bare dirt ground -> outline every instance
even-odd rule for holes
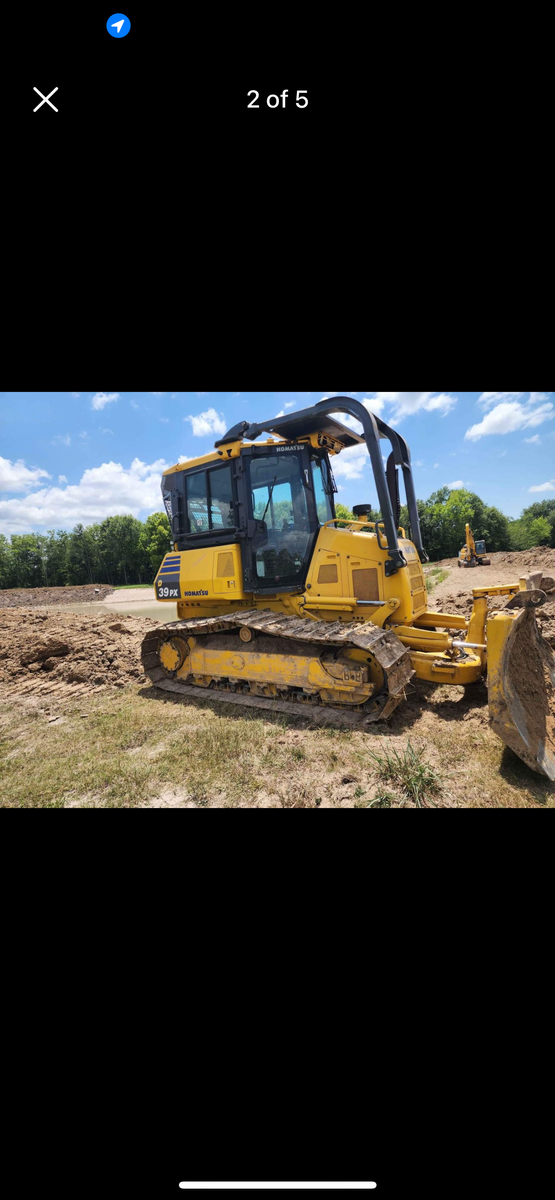
[[[82,694],[110,686],[120,688],[144,676],[140,660],[140,647],[143,635],[157,623],[149,618],[121,617],[114,614],[91,615],[60,611],[39,612],[35,609],[17,608],[4,612],[0,625],[0,682],[7,696],[56,695]]]
[[[491,554],[491,566],[471,568],[458,568],[457,559],[443,560],[437,564],[430,564],[429,567],[439,566],[449,573],[448,577],[435,587],[429,597],[429,610],[469,616],[472,608],[472,589],[518,582],[519,578],[531,572],[542,570],[547,577],[555,578],[555,549],[539,547],[528,551]],[[555,648],[555,591],[547,594],[547,603],[535,613],[543,637]],[[502,597],[490,599],[489,607],[503,607],[506,600]]]
[[[161,692],[145,680],[140,662],[140,642],[156,621],[127,615],[37,610],[33,603],[3,611],[0,626],[0,807],[135,807],[146,808],[203,807],[427,807],[450,808],[555,807],[555,785],[529,769],[499,741],[489,724],[486,685],[453,688],[411,681],[405,699],[388,722],[363,731],[315,728],[304,714],[295,717],[240,709],[216,701],[183,699]],[[453,559],[440,564],[450,575],[430,593],[430,610],[469,613],[473,587],[513,582],[533,569],[555,576],[555,550],[493,556],[492,566],[461,571]],[[410,745],[434,773],[439,787],[421,804],[395,779],[386,782],[371,754],[405,754]],[[545,637],[555,646],[555,596],[536,615]]]
[[[69,585],[65,587],[44,587],[33,589],[14,589],[0,590],[0,609],[24,606],[27,608],[31,607],[70,604],[82,602],[101,602],[109,595],[114,593],[113,586],[105,584],[92,584],[90,585]]]

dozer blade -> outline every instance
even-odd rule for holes
[[[529,767],[555,781],[555,655],[540,633],[532,607],[524,607],[517,610],[494,612],[487,621],[488,670],[488,692],[490,719],[495,732]]]

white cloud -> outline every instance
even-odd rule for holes
[[[101,521],[107,516],[146,513],[163,510],[160,486],[161,476],[168,465],[162,458],[148,465],[135,458],[128,469],[112,461],[86,470],[78,484],[64,487],[45,487],[23,498],[0,501],[0,523],[8,534],[51,528],[71,528],[78,522],[85,524]]]
[[[388,410],[387,422],[392,425],[397,425],[407,416],[413,415],[421,411],[428,412],[435,412],[445,416],[453,409],[457,402],[457,398],[445,393],[421,392],[376,392],[370,400],[364,400],[364,405],[380,416],[384,405],[392,405]]]
[[[456,490],[460,489],[464,487],[464,480],[459,480],[451,483],[446,486],[451,490]]]
[[[61,483],[66,483],[66,485],[68,481],[66,476],[64,475],[59,475],[58,478],[58,482]]]
[[[81,393],[73,392],[71,393],[73,397],[78,398],[80,397]]]
[[[437,462],[435,463],[434,464],[434,469],[439,468],[440,464]]]
[[[362,443],[345,449],[341,452],[339,456],[333,456],[332,461],[332,468],[335,477],[341,477],[347,479],[358,479],[362,477],[363,471],[366,464],[370,461],[366,444]]]
[[[132,399],[130,402],[130,405],[133,409],[138,410],[140,407],[141,406],[134,401]]]
[[[278,418],[283,416],[286,415],[284,410],[283,409],[275,415]]]
[[[120,393],[109,393],[97,392],[92,398],[91,407],[96,410],[102,410],[107,404],[118,400]]]
[[[152,392],[151,394],[155,396],[160,397],[166,394],[165,392]]]
[[[52,440],[52,444],[62,444],[68,447],[71,443],[71,438],[69,434],[64,435],[56,435]]]
[[[104,434],[109,434],[113,435],[113,430],[112,430],[108,428],[102,428],[101,431]]]
[[[501,402],[521,399],[526,394],[522,392],[484,392],[479,397],[478,402],[482,407],[487,408]]]
[[[487,413],[481,422],[472,426],[466,431],[465,439],[475,441],[484,436],[495,434],[505,434],[523,428],[536,426],[555,416],[555,412],[551,403],[543,403],[536,407],[526,406],[516,401],[503,401]]]
[[[541,444],[541,439],[539,433],[529,438],[525,438],[523,442],[530,444]]]
[[[296,402],[294,400],[292,401],[285,402],[285,409],[288,409],[294,407]]]
[[[86,430],[79,432],[79,438],[82,439],[87,439],[89,436],[88,432]]]
[[[52,478],[46,470],[35,467],[27,467],[22,459],[13,462],[0,456],[0,491],[23,491],[39,482],[41,478]]]
[[[551,393],[537,392],[531,392],[528,403],[532,404],[543,401],[548,399]]]
[[[540,485],[532,486],[528,489],[530,493],[537,493],[544,492],[555,491],[555,479],[554,479]]]
[[[222,414],[218,414],[214,408],[211,408],[206,411],[195,416],[187,416],[182,419],[191,423],[193,436],[207,436],[213,433],[223,435],[226,431],[226,424]]]
[[[179,464],[192,460],[192,456],[180,455],[177,461],[178,461]]]
[[[417,460],[415,464],[414,465],[418,467],[424,467],[424,462],[421,460]]]

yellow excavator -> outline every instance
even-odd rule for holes
[[[463,567],[467,568],[471,567],[480,566],[491,565],[491,560],[486,557],[486,550],[485,541],[481,539],[475,541],[470,525],[466,523],[466,540],[464,545],[459,552],[458,563],[459,568]]]
[[[423,565],[428,559],[422,544],[408,445],[400,435],[351,397],[336,396],[303,410],[257,423],[239,422],[215,443],[214,451],[165,470],[161,492],[172,530],[173,550],[165,555],[154,583],[158,601],[177,603],[178,620],[153,629],[144,639],[141,656],[145,672],[159,689],[292,713],[307,705],[313,719],[366,725],[391,717],[413,676],[438,684],[469,685],[488,675],[490,717],[497,735],[533,769],[555,780],[555,657],[539,631],[533,609],[546,601],[540,575],[508,585],[474,589],[471,618],[429,609]],[[372,522],[370,504],[355,505],[353,521],[335,516],[332,459],[362,443],[369,453],[382,520]],[[399,470],[403,475],[411,537],[400,526]],[[339,422],[336,413],[347,413],[362,425],[361,435]],[[384,470],[381,443],[386,438],[392,447]]]

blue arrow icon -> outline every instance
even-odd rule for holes
[[[125,37],[129,33],[131,26],[129,18],[119,12],[111,15],[106,22],[106,27],[108,32],[112,37],[119,38]]]

